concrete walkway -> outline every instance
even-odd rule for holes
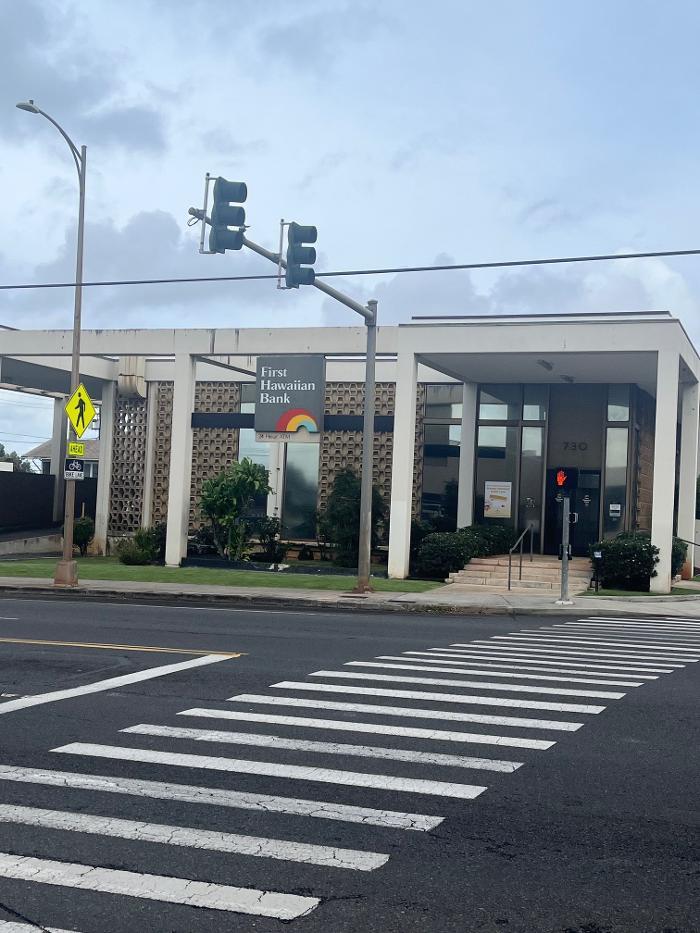
[[[107,597],[113,599],[159,601],[180,600],[213,603],[234,608],[279,608],[313,610],[433,612],[469,615],[583,615],[617,613],[633,613],[637,615],[700,618],[700,592],[681,596],[654,597],[644,596],[616,597],[575,596],[571,607],[557,606],[551,594],[475,593],[474,589],[452,584],[423,593],[396,593],[378,592],[362,596],[325,590],[222,586],[205,586],[188,583],[150,583],[126,581],[84,581],[75,589],[55,588],[49,578],[0,577],[0,597],[16,594],[65,598],[86,597]]]

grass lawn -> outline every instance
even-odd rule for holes
[[[174,568],[158,566],[129,566],[119,563],[115,557],[78,559],[78,577],[87,580],[186,583],[191,584],[240,586],[349,591],[355,586],[355,578],[341,575],[312,575],[194,567]],[[52,578],[57,558],[38,558],[27,560],[0,560],[0,576]],[[379,592],[424,592],[444,584],[436,581],[402,580],[391,580],[384,578],[373,578],[373,586]]]

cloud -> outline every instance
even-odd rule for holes
[[[337,168],[349,160],[349,155],[344,152],[336,151],[338,152],[329,152],[319,159],[302,178],[299,182],[297,186],[300,190],[307,190],[325,177],[331,174]]]
[[[700,302],[685,278],[660,258],[564,267],[524,269],[503,273],[489,284],[479,285],[480,276],[461,270],[430,273],[404,273],[372,284],[363,278],[332,283],[363,304],[370,298],[377,298],[380,324],[408,322],[412,316],[541,314],[659,310],[666,310],[683,320],[691,336],[700,339]],[[340,305],[328,298],[323,305],[324,322],[330,324],[353,323]],[[445,254],[436,256],[434,265],[451,264],[454,258]]]
[[[22,3],[5,3],[3,13],[3,28],[0,37],[0,83],[5,101],[35,100],[37,105],[66,124],[78,140],[127,147],[131,150],[161,150],[164,146],[164,134],[161,115],[155,110],[129,98],[128,90],[118,76],[124,74],[126,57],[123,53],[109,52],[95,44],[95,35],[83,36],[78,8],[69,5],[65,9],[33,0],[22,0]],[[10,133],[13,138],[25,138],[36,133],[31,116],[4,105],[0,110],[0,127]]]
[[[332,4],[327,8],[305,13],[295,19],[264,26],[260,31],[258,41],[260,50],[268,62],[272,59],[300,71],[315,75],[325,75],[332,70],[344,51],[351,46],[365,45],[373,39],[375,35],[389,25],[389,19],[372,3],[352,2],[342,7]]]
[[[84,293],[84,326],[90,328],[206,326],[259,326],[273,322],[281,324],[281,315],[293,308],[293,323],[307,324],[314,321],[315,314],[306,289],[279,295],[274,280],[258,281],[88,287]],[[193,235],[170,214],[162,211],[137,213],[121,228],[112,221],[85,224],[85,281],[91,281],[276,274],[276,267],[245,249],[220,256],[203,256],[198,253],[198,236]],[[70,327],[73,302],[73,289],[65,288],[3,293],[2,322],[25,328]],[[49,282],[72,282],[74,273],[75,251],[74,230],[68,228],[58,253],[53,260],[24,271],[24,281]],[[0,258],[0,280],[9,281],[9,275]],[[14,269],[12,277],[15,282],[19,273]]]

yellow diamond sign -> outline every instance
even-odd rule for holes
[[[65,409],[69,420],[74,430],[77,437],[81,438],[90,425],[96,415],[96,410],[82,382],[69,399]]]

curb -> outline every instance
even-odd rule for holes
[[[454,616],[558,616],[581,615],[595,610],[595,603],[587,596],[584,601],[571,606],[527,606],[447,605],[443,603],[418,602],[395,596],[374,603],[368,597],[345,595],[326,601],[305,597],[275,596],[273,592],[268,596],[237,594],[219,594],[209,591],[201,593],[181,592],[126,591],[108,586],[97,588],[77,587],[73,589],[57,589],[50,585],[28,585],[6,584],[0,583],[0,596],[40,596],[52,599],[108,599],[126,603],[140,602],[201,604],[208,603],[239,609],[247,608],[301,610],[321,613],[325,611],[354,613],[391,612]],[[634,611],[634,605],[624,597],[607,597],[606,600],[623,602],[619,609],[605,608],[606,613],[628,614]],[[654,604],[700,602],[699,595],[684,597],[654,597]]]

